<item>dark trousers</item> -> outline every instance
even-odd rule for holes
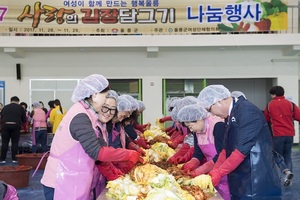
[[[284,161],[288,168],[292,171],[292,160],[291,156],[293,143],[293,137],[291,136],[282,136],[278,137],[273,137],[273,142],[274,150],[278,153],[283,157]]]
[[[17,160],[16,156],[18,152],[18,148],[20,136],[20,132],[21,126],[16,124],[4,124],[2,128],[2,132],[1,135],[2,139],[1,156],[1,160],[6,160],[8,148],[8,146],[11,139],[11,144],[12,160]]]
[[[54,196],[54,188],[48,187],[44,185],[43,184],[44,195],[46,200],[53,200]]]

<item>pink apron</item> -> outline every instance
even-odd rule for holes
[[[210,121],[209,118],[211,117],[207,117],[205,121],[206,131],[205,133],[208,137],[208,144],[199,144],[199,135],[197,134],[198,141],[198,145],[203,153],[207,160],[208,161],[212,160],[217,153],[214,143],[212,143],[210,138],[210,134],[213,129],[211,129],[209,122]],[[224,200],[230,200],[231,198],[228,185],[227,176],[223,176],[225,177],[222,177],[220,183],[215,187]]]
[[[106,185],[106,181],[104,177],[100,174],[98,170],[95,166],[95,162],[92,158],[87,155],[79,142],[77,144],[59,156],[49,154],[58,160],[56,179],[54,194],[54,199],[61,200],[61,199],[84,200],[94,199],[94,194],[96,198],[97,198],[105,187]],[[99,137],[99,130],[96,129],[98,128],[102,129],[102,134],[104,130],[102,124],[98,120],[95,113],[94,113],[88,108],[87,113],[91,120],[96,135]],[[73,191],[72,193],[68,193],[64,191]],[[69,159],[73,157],[78,159]]]
[[[4,198],[3,196],[3,200],[19,200],[19,198],[17,194],[17,190],[11,185],[7,184],[3,182],[4,186],[5,184],[7,188]]]

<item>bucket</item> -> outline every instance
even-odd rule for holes
[[[30,170],[33,168],[30,166],[0,166],[0,180],[2,180],[8,184],[9,184],[15,187],[16,188],[21,188],[28,187],[29,183]]]
[[[36,169],[37,166],[41,159],[44,154],[45,153],[28,153],[24,154],[20,154],[16,155],[18,162],[19,165],[30,166],[34,169]],[[49,154],[46,154],[43,159],[39,167],[39,169],[45,169],[45,167]]]

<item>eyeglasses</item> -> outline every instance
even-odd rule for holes
[[[103,113],[108,113],[108,112],[112,115],[114,115],[116,113],[116,109],[109,108],[105,106],[103,106],[102,105],[101,110]]]
[[[211,112],[212,107],[217,103],[217,102],[213,104],[208,108],[206,110],[209,112]]]

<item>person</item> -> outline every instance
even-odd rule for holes
[[[11,139],[11,154],[12,162],[17,164],[17,160],[16,155],[18,152],[18,147],[20,136],[21,125],[26,122],[26,116],[25,109],[19,104],[20,100],[17,96],[14,96],[10,99],[11,103],[9,104],[4,106],[1,113],[1,117],[3,125],[3,128],[1,134],[2,141],[1,152],[1,156],[0,163],[6,163],[6,159],[9,143]]]
[[[130,95],[126,94],[123,94],[118,98],[122,99],[124,98],[130,101],[131,107],[130,111],[130,115],[122,120],[121,121],[123,126],[126,133],[132,141],[141,147],[145,149],[149,149],[150,147],[150,146],[146,140],[145,141],[144,137],[140,137],[143,135],[137,132],[134,127],[134,118],[136,118],[132,116],[136,114],[136,112],[135,112],[138,108],[138,104],[136,100]]]
[[[3,104],[1,102],[0,105],[0,134],[2,130],[2,123],[1,112],[3,108]]]
[[[42,105],[38,102],[34,102],[32,105],[33,109],[31,113],[30,112],[30,116],[32,119],[32,151],[33,153],[37,153],[37,144],[41,144],[41,152],[46,152],[47,150],[47,130],[46,117],[46,113],[42,109]]]
[[[112,168],[112,162],[130,162],[134,165],[140,160],[140,154],[135,151],[117,148],[108,147],[100,132],[104,132],[104,126],[100,123],[99,118],[100,111],[106,99],[109,89],[109,85],[108,81],[104,76],[97,74],[92,74],[81,80],[74,89],[71,99],[74,103],[60,123],[51,146],[49,155],[41,181],[44,191],[45,199],[96,199],[105,187],[106,183],[104,177],[100,172],[113,173],[118,173],[119,171]]]
[[[44,103],[41,101],[38,102],[42,105],[41,106],[42,109],[45,113],[46,115],[48,112],[47,108],[44,107]]]
[[[46,115],[47,125],[47,132],[49,133],[53,133],[52,126],[52,124],[50,122],[50,115],[51,111],[55,108],[54,104],[54,100],[52,100],[48,101],[48,103],[49,109]]]
[[[20,103],[20,104],[24,109],[26,113],[26,122],[22,124],[22,127],[21,132],[24,133],[28,133],[30,130],[29,131],[31,119],[30,116],[30,111],[26,110],[28,109],[28,107],[27,103],[23,102]]]
[[[52,126],[53,135],[54,134],[55,134],[57,129],[59,125],[66,113],[66,110],[63,108],[59,99],[55,99],[54,102],[54,106],[55,108],[51,111],[49,120]]]
[[[178,120],[186,125],[194,135],[194,153],[192,159],[183,165],[182,169],[185,173],[194,177],[198,176],[202,174],[206,174],[212,170],[220,152],[221,151],[224,137],[225,125],[224,120],[217,116],[214,116],[209,113],[202,107],[198,104],[194,105],[188,105],[181,108],[178,113]],[[231,198],[228,186],[227,176],[224,176],[216,187],[217,190],[224,200],[230,200]],[[202,162],[205,161],[205,163]]]
[[[242,96],[238,98],[232,98],[229,90],[222,85],[209,85],[199,92],[198,98],[202,105],[211,113],[225,119],[227,126],[224,138],[224,146],[213,168],[209,173],[211,177],[214,186],[218,185],[222,177],[227,175],[231,199],[268,199],[272,200],[281,199],[281,189],[279,176],[273,156],[272,147],[272,138],[266,121],[262,112],[257,107]]]
[[[292,171],[292,160],[291,156],[293,143],[293,138],[295,135],[294,120],[300,121],[300,112],[299,107],[285,98],[284,94],[285,92],[283,86],[274,86],[268,91],[271,95],[272,99],[268,104],[264,110],[264,115],[267,121],[270,125],[272,131],[273,141],[273,146],[274,150],[282,156],[287,167]],[[291,185],[292,183],[291,179],[293,178],[293,174],[289,171],[284,171],[285,176],[284,181],[284,185],[287,186]]]
[[[161,118],[157,118],[156,121],[156,125],[160,126],[159,127],[163,129],[164,125],[162,124],[168,121],[173,121],[172,125],[164,129],[164,131],[169,135],[173,135],[171,134],[175,131],[174,129],[176,122],[174,122],[171,115],[167,116],[165,116]],[[171,113],[175,106],[178,101],[182,99],[179,97],[173,97],[171,98],[170,98],[167,104],[167,109],[169,113]]]
[[[139,100],[136,100],[138,104],[138,109],[134,112],[136,113],[132,115],[134,128],[141,133],[145,132],[146,130],[150,128],[151,124],[150,122],[149,122],[145,124],[140,124],[138,120],[139,116],[145,111],[146,107],[143,101]]]
[[[19,200],[19,199],[16,188],[13,186],[1,180],[0,181],[0,200]]]
[[[293,174],[289,168],[284,161],[284,158],[278,153],[274,150],[273,149],[273,153],[274,159],[281,172],[284,176],[284,185],[286,186],[290,186],[292,183]],[[236,98],[240,98],[238,97],[243,96],[246,100],[246,97],[244,93],[240,91],[233,91],[232,93],[231,91],[231,96]],[[268,123],[269,127],[270,129],[270,123]],[[271,128],[270,131],[272,132]]]
[[[123,98],[119,99],[118,94],[114,90],[110,90],[106,99],[106,100],[101,109],[100,122],[106,125],[106,133],[103,133],[103,135],[107,135],[104,138],[108,145],[114,148],[125,148],[135,150],[142,154],[140,155],[146,154],[139,147],[139,146],[133,143],[126,134],[121,122],[118,119],[119,112],[123,112],[127,110],[130,111],[131,109],[131,103],[127,99]],[[127,174],[133,167],[132,162],[111,162],[114,169],[120,170],[123,174]],[[108,171],[104,171],[103,174],[107,180],[114,180],[119,177],[120,174],[105,173]]]

